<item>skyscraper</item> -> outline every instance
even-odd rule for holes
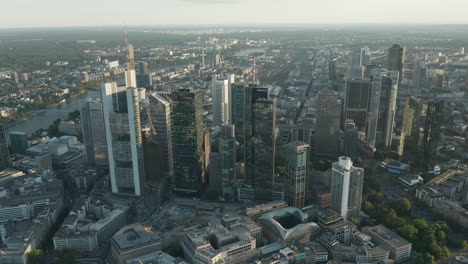
[[[17,132],[9,132],[10,144],[12,152],[12,153],[17,154],[25,154],[25,152],[28,147],[28,140],[27,135],[25,132],[21,132],[15,131]]]
[[[398,152],[401,157],[404,153],[406,148],[408,148],[407,144],[406,144],[408,140],[412,138],[416,138],[415,135],[419,134],[419,129],[418,124],[419,120],[420,106],[421,99],[414,97],[406,97],[403,112],[403,118],[400,137],[399,151]]]
[[[11,167],[10,153],[9,152],[8,144],[5,127],[4,124],[0,123],[0,170]]]
[[[244,97],[245,102],[244,117],[244,125],[245,147],[244,151],[246,183],[254,188],[255,192],[255,198],[258,200],[271,200],[272,191],[274,184],[275,152],[275,143],[276,115],[276,100],[268,98],[268,89],[259,87],[253,85],[251,86],[246,86]]]
[[[199,191],[202,185],[205,181],[205,163],[203,147],[204,137],[204,128],[202,108],[203,106],[202,95],[200,91],[194,91],[190,89],[182,89],[171,94],[172,103],[171,108],[173,147],[174,174],[176,187],[180,189],[195,191]]]
[[[358,217],[361,208],[364,171],[362,168],[354,167],[350,158],[344,156],[339,158],[338,162],[333,163],[332,167],[330,199],[330,208],[340,213],[345,220],[348,220],[352,217]]]
[[[393,46],[389,48],[388,53],[388,70],[393,71],[398,71],[399,73],[400,78],[399,82],[401,83],[403,70],[403,64],[405,59],[405,55],[406,49],[405,47],[400,45],[401,44],[393,44]]]
[[[337,157],[339,149],[339,137],[341,114],[341,102],[338,98],[338,94],[334,92],[319,92],[317,99],[317,113],[315,154],[319,158],[329,158],[333,159]]]
[[[244,130],[244,101],[245,85],[240,83],[234,83],[231,87],[231,104],[232,122],[235,127],[235,135],[236,139],[240,144],[244,144],[244,134],[243,136]]]
[[[345,116],[344,120],[353,120],[359,130],[365,131],[366,127],[369,108],[370,98],[371,92],[369,80],[365,79],[366,80],[348,80],[346,85],[344,111]]]
[[[213,117],[213,121],[214,125],[221,125],[230,123],[231,115],[230,110],[231,112],[230,99],[230,87],[228,78],[221,77],[215,74],[212,78],[212,91],[211,89],[212,95]]]
[[[420,167],[422,171],[429,171],[430,166],[434,163],[436,157],[438,144],[439,146],[441,131],[441,125],[444,119],[444,101],[440,100],[430,100],[423,105],[421,116],[422,134],[420,138],[419,143],[420,149],[423,154],[422,162]]]
[[[151,120],[151,122],[155,129],[156,133],[155,135],[151,135],[151,141],[158,146],[157,160],[151,161],[158,164],[159,171],[155,172],[157,174],[157,178],[162,178],[174,182],[173,163],[173,149],[171,108],[170,99],[170,93],[153,93],[147,96]]]
[[[306,193],[307,183],[307,163],[308,159],[307,156],[309,145],[301,142],[295,141],[297,142],[292,142],[286,145],[285,150],[286,151],[285,156],[286,180],[285,185],[285,196],[287,204],[290,206],[301,208],[305,206]]]
[[[219,147],[219,160],[220,174],[222,181],[222,194],[231,198],[234,198],[235,189],[236,185],[236,150],[235,127],[232,125],[223,125],[223,135],[219,139],[218,145]]]
[[[103,108],[101,100],[92,100],[90,99],[85,101],[80,101],[80,113],[83,136],[85,147],[86,157],[89,164],[100,166],[108,166],[107,144]]]
[[[145,187],[144,176],[143,151],[143,146],[140,119],[140,113],[138,92],[137,88],[124,86],[120,87],[114,82],[104,84],[102,88],[102,98],[108,155],[112,192],[126,195],[143,196]]]
[[[365,46],[366,47],[361,48],[360,59],[360,64],[361,66],[368,65],[371,63],[371,55],[369,47]]]
[[[366,134],[369,147],[382,147],[386,149],[390,149],[392,141],[394,118],[395,120],[397,94],[399,81],[399,75],[398,71],[390,71],[372,70],[370,78],[371,88],[371,98],[369,110],[369,114]]]

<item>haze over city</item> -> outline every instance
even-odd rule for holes
[[[167,0],[141,0],[129,2],[122,0],[108,0],[94,1],[90,0],[76,1],[45,0],[41,1],[6,1],[2,3],[2,10],[9,10],[0,16],[0,28],[90,26],[115,25],[189,25],[212,24],[233,25],[248,24],[272,24],[276,25],[285,24],[357,24],[361,23],[372,24],[459,24],[468,23],[468,18],[465,13],[468,8],[468,2],[463,0],[414,0],[410,1],[402,0],[385,1],[379,0],[294,0],[287,1],[281,0]]]

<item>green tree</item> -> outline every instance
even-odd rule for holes
[[[428,228],[429,225],[428,224],[426,220],[422,219],[414,219],[412,222],[412,223],[418,230],[421,235],[422,232],[420,231],[423,231]]]
[[[35,249],[28,253],[28,263],[34,264],[38,264],[42,263],[44,257],[43,252],[41,249]]]
[[[406,224],[398,228],[398,230],[397,230],[400,235],[406,239],[413,242],[414,241],[418,238],[418,230],[414,225],[410,224]]]
[[[389,206],[395,210],[399,215],[405,215],[409,213],[411,209],[411,202],[406,198],[399,198],[395,200],[394,200],[389,203]]]
[[[58,255],[59,261],[60,264],[76,264],[77,262],[75,259],[76,255],[76,251],[73,249],[69,248],[65,248],[63,249],[58,251]]]
[[[435,262],[434,256],[433,256],[429,253],[426,252],[424,255],[419,255],[416,261],[416,264],[434,264]]]

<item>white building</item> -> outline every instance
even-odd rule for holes
[[[230,105],[231,100],[230,95],[230,90],[229,79],[215,75],[212,78],[212,91],[213,104],[212,102],[213,110],[213,123],[216,125],[221,125],[230,123],[231,120]]]
[[[333,163],[332,168],[330,200],[330,208],[340,213],[343,218],[347,220],[354,216],[358,216],[361,208],[362,198],[362,192],[364,175],[364,171],[362,168],[354,167],[350,157],[340,157],[338,162]]]

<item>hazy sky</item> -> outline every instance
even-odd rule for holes
[[[23,27],[76,26],[110,25],[187,24],[311,24],[376,23],[468,23],[468,0],[126,0],[2,0],[0,4],[0,28]]]

